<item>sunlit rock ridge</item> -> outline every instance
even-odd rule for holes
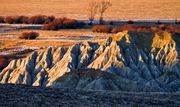
[[[111,37],[107,38],[107,40],[102,43],[84,42],[76,44],[68,48],[60,47],[52,47],[47,49],[39,50],[34,52],[26,58],[14,60],[10,62],[8,66],[0,72],[0,83],[27,84],[25,85],[41,86],[45,87],[46,86],[56,88],[65,88],[63,87],[90,90],[108,90],[131,91],[139,91],[162,92],[176,92],[180,91],[180,66],[178,52],[180,44],[179,43],[178,34],[176,35],[167,32],[153,33],[143,33],[137,32],[123,31]]]

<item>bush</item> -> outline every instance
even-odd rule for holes
[[[32,39],[36,39],[39,35],[39,33],[35,32],[24,32],[18,37],[21,39],[30,39],[28,40]]]
[[[78,27],[81,28],[82,28],[87,24],[82,21],[79,21],[78,23]]]
[[[4,18],[4,22],[6,23],[13,24],[22,24],[23,23],[28,24],[29,22],[29,18],[25,16],[8,16]]]
[[[57,18],[59,19],[55,19],[53,22],[45,23],[43,27],[41,28],[44,30],[51,30],[66,29],[74,29],[79,28],[85,25],[83,24],[85,23],[79,22],[78,21],[74,19],[62,18]]]
[[[44,24],[44,25],[42,29],[47,30],[51,30],[66,29],[71,29],[80,28],[84,26],[85,24],[84,22],[80,22],[74,19],[62,18],[57,18],[57,19],[53,16],[40,15],[37,15],[29,17],[25,16],[10,16],[4,17],[0,16],[0,23],[18,24]]]
[[[5,58],[1,58],[0,56],[0,70],[4,69],[9,63],[9,60]]]
[[[5,23],[13,24],[14,22],[14,17],[10,16],[6,16],[8,17],[5,17],[4,22],[5,20]]]
[[[56,18],[53,16],[49,16],[41,15],[38,15],[30,17],[24,16],[8,16],[4,18],[5,17],[0,16],[0,23],[5,23],[14,24],[12,23],[17,24],[24,24],[22,23],[26,24],[30,24],[28,23],[35,24],[42,24],[51,22]]]
[[[157,25],[162,24],[159,19],[156,24],[159,24]]]
[[[41,28],[44,30],[57,30],[63,28],[63,21],[67,19],[64,18],[57,18],[59,19],[55,19],[53,22],[45,23],[43,27]]]
[[[55,17],[53,16],[47,16],[45,23],[53,22],[55,19]]]
[[[18,16],[17,18],[17,22],[16,23],[30,24],[29,23],[29,17],[25,16]]]
[[[115,33],[121,32],[121,31],[125,30],[139,32],[152,32],[153,30],[149,27],[145,26],[141,26],[127,25],[123,25],[125,26],[121,26],[119,27],[113,28],[112,32]],[[153,27],[153,29],[154,29],[154,28]]]
[[[167,28],[168,27],[164,24],[161,24],[157,27],[161,30],[166,30]]]
[[[45,22],[44,18],[45,17],[40,15],[38,16],[33,16],[29,18],[29,22],[32,24],[43,24]]]
[[[112,29],[113,34],[114,33],[117,33],[123,31],[124,30],[133,31],[137,31],[137,27],[136,27],[132,25],[125,25],[123,26],[117,27]]]
[[[21,16],[22,23],[27,24],[31,23],[29,21],[29,17],[25,16]]]
[[[55,20],[55,17],[53,16],[37,15],[35,16],[33,16],[29,18],[29,22],[32,24],[46,24]]]
[[[46,21],[45,17],[47,16],[41,15],[35,15],[37,16],[33,16],[29,18],[29,22],[32,24],[44,24]]]
[[[180,24],[180,21],[176,19],[175,22],[175,24]]]
[[[127,21],[127,24],[133,24],[135,23],[131,20]]]
[[[1,16],[0,17],[0,23],[5,23],[4,19],[5,21],[5,17]]]
[[[116,27],[112,29],[112,33],[117,33],[123,31],[121,27]]]
[[[112,21],[110,21],[109,24],[112,25],[115,23]]]
[[[63,21],[63,28],[66,29],[73,29],[78,28],[78,21],[73,19],[67,19]]]
[[[59,29],[58,25],[59,24],[55,22],[51,22],[47,24],[44,24],[42,28],[44,30],[58,30]]]
[[[21,23],[28,24],[29,22],[29,18],[25,16],[16,16],[12,17],[14,21],[13,22],[13,23],[18,24],[23,24]]]
[[[111,33],[112,29],[112,26],[108,25],[96,25],[94,26],[93,26],[92,30],[93,32],[104,33]]]
[[[165,24],[161,24],[157,26],[158,29],[163,31],[174,32],[180,32],[180,27],[178,26],[169,25]]]

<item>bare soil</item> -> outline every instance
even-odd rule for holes
[[[108,91],[90,91],[70,89],[53,89],[51,88],[33,87],[21,85],[0,85],[0,106],[3,107],[10,107],[14,106],[21,107],[37,107],[41,106],[44,107],[46,106],[57,107],[61,106],[66,107],[75,107],[73,106],[80,107],[109,107],[113,106],[118,107],[133,107],[131,106],[138,107],[163,107],[175,107],[179,106],[180,102],[180,94],[178,93],[157,93],[135,92],[130,92]]]

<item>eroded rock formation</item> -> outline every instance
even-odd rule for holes
[[[180,91],[180,67],[177,42],[171,34],[167,32],[153,33],[141,33],[124,31],[117,34],[112,37],[110,37],[102,44],[87,42],[76,44],[69,48],[57,47],[59,48],[50,48],[34,52],[26,58],[11,61],[9,65],[4,69],[0,73],[0,83],[5,83],[24,84],[36,86],[49,86],[57,88],[65,87],[82,89],[103,90],[110,90],[133,91]]]

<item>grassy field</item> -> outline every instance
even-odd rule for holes
[[[37,14],[51,15],[55,15],[57,17],[64,17],[62,16],[86,20],[87,18],[87,7],[88,3],[92,0],[40,0],[9,0],[11,1],[4,0],[0,0],[0,15],[6,15],[4,16],[11,15],[29,15],[29,16]],[[105,15],[105,19],[108,20],[112,20],[123,19],[127,20],[134,19],[173,19],[180,18],[180,0],[109,0],[112,2],[113,6],[109,9]]]
[[[90,30],[82,29],[70,30],[71,29],[67,30],[52,31],[34,30],[21,30],[13,31],[1,32],[0,35],[11,35],[9,36],[4,36],[0,37],[0,48],[4,50],[4,49],[13,48],[21,47],[25,46],[30,47],[40,47],[57,46],[69,46],[74,44],[75,43],[86,41],[86,40],[96,42],[100,42],[107,38],[108,37],[113,35],[113,34],[95,33],[94,33]],[[41,35],[35,40],[23,40],[18,38],[18,35],[21,35],[22,32],[31,32],[29,31],[34,31],[39,33]],[[86,37],[88,35],[94,35],[94,38],[90,38]],[[14,36],[11,36],[12,35]]]
[[[103,37],[112,36],[112,34],[102,33],[96,33],[91,31],[91,29],[62,29],[57,31],[47,30],[33,30],[26,29],[22,30],[17,30],[2,32],[0,34],[6,34],[15,35],[19,35],[23,32],[32,32],[30,31],[38,32],[40,35],[40,37],[77,37],[89,35],[94,35],[96,37]]]

